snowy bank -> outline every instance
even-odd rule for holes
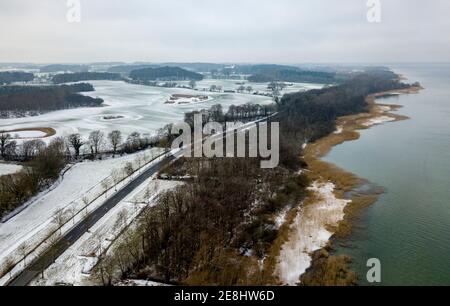
[[[23,167],[19,165],[12,164],[8,164],[0,163],[0,176],[2,176],[16,173],[20,171]]]
[[[299,283],[300,276],[304,274],[311,264],[311,254],[316,251],[326,246],[333,233],[329,231],[330,227],[335,226],[344,219],[344,208],[352,201],[337,199],[334,193],[335,185],[331,183],[322,183],[316,182],[308,189],[318,195],[318,201],[312,204],[306,205],[300,209],[291,227],[291,233],[289,241],[282,247],[279,258],[276,272],[283,284],[294,286]]]

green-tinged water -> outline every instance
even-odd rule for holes
[[[345,246],[337,244],[338,252],[350,255],[354,258],[353,269],[358,272],[362,286],[366,284],[367,260],[371,258],[381,259],[382,269],[382,285],[450,285],[450,64],[424,64],[422,65],[403,65],[391,66],[395,71],[407,77],[409,82],[419,81],[426,89],[419,94],[405,95],[383,99],[383,103],[400,104],[404,106],[398,113],[410,116],[411,120],[385,124],[363,131],[359,140],[345,143],[335,148],[325,159],[376,184],[386,188],[386,193],[372,206],[363,212]]]

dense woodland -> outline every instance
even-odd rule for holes
[[[167,67],[151,68],[147,68],[134,70],[130,73],[130,77],[134,80],[143,81],[169,81],[192,80],[199,81],[203,79],[203,75],[195,72],[190,71],[177,67],[173,67],[165,66]]]
[[[122,78],[120,74],[113,73],[99,72],[81,72],[77,73],[70,73],[58,74],[52,77],[52,83],[58,84],[75,82],[95,80],[111,80],[115,81],[117,80],[121,80]]]
[[[183,186],[160,197],[157,205],[146,209],[139,221],[137,229],[126,233],[122,243],[109,255],[104,258],[96,269],[99,280],[108,285],[121,278],[130,278],[148,279],[194,285],[230,285],[277,284],[270,266],[262,266],[257,262],[264,258],[268,262],[272,261],[270,248],[279,234],[274,222],[274,216],[286,207],[298,206],[307,194],[307,188],[310,183],[305,175],[299,174],[298,170],[307,167],[300,157],[302,144],[306,141],[313,141],[334,131],[337,117],[362,112],[367,109],[366,95],[386,90],[403,88],[407,86],[391,79],[372,75],[360,75],[352,80],[340,86],[287,95],[279,101],[277,106],[278,116],[270,120],[281,122],[281,165],[275,169],[260,169],[257,159],[242,158],[182,159],[166,170],[164,177],[191,177]],[[223,117],[218,106],[203,112],[209,115],[211,120]],[[192,115],[186,114],[186,121],[191,124]]]
[[[104,100],[78,94],[81,92],[87,92],[95,90],[91,84],[81,83],[79,84],[56,86],[0,86],[0,118],[7,118],[13,116],[19,117],[27,115],[36,115],[50,111],[80,107],[100,107]]]
[[[12,71],[14,72],[0,72],[0,85],[9,84],[17,82],[29,82],[34,80],[34,74],[30,73],[22,72],[18,72]]]
[[[261,83],[268,82],[275,82],[273,81],[282,82],[287,82],[310,83],[330,84],[338,82],[335,74],[324,72],[309,71],[295,70],[273,70],[258,74],[251,75],[248,79],[251,82]]]

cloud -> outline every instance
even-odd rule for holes
[[[378,24],[368,23],[366,17],[367,9],[366,0],[348,0],[344,1],[324,0],[242,0],[238,1],[218,0],[82,0],[82,23],[68,23],[66,19],[67,9],[66,0],[0,0],[0,61],[43,62],[81,62],[118,60],[125,61],[204,61],[227,62],[282,62],[289,63],[312,62],[388,62],[411,61],[450,61],[450,42],[447,37],[450,32],[450,22],[444,13],[450,10],[450,2],[442,0],[424,2],[419,0],[382,0],[382,22]]]

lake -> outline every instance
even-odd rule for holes
[[[367,261],[371,258],[380,259],[382,266],[382,285],[450,285],[450,64],[422,64],[420,65],[390,65],[394,70],[408,78],[408,82],[419,81],[426,89],[418,94],[405,95],[383,99],[382,103],[400,104],[404,106],[398,113],[411,117],[411,120],[384,124],[361,132],[361,137],[358,141],[347,142],[333,149],[325,160],[385,188],[385,192],[374,205],[364,211],[355,225],[354,231],[344,244],[337,243],[337,254],[349,254],[354,259],[353,269],[359,273],[361,285],[366,285]]]

